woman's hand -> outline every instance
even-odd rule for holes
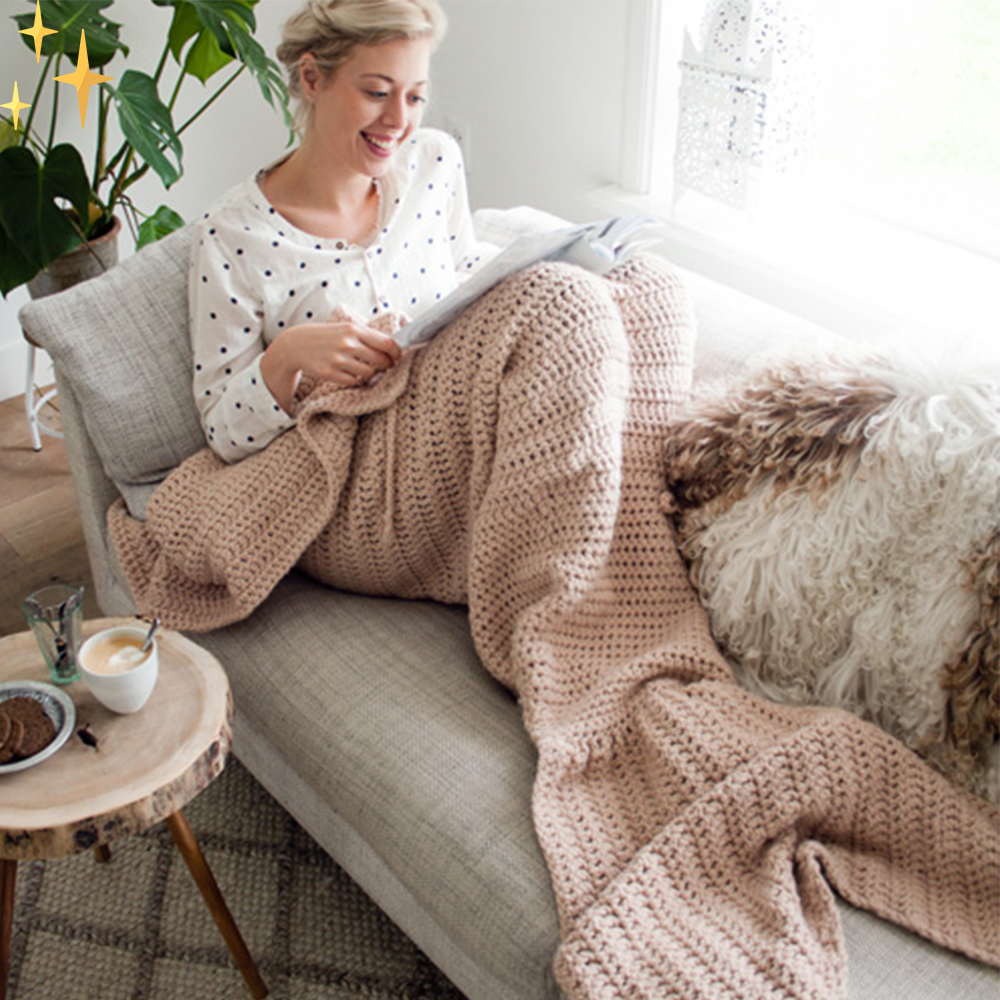
[[[323,322],[298,325],[286,329],[267,347],[261,360],[261,373],[268,388],[285,411],[291,413],[295,392],[301,377],[305,374],[346,387],[354,387],[366,383],[376,374],[392,367],[402,355],[402,350],[392,336],[354,322]]]

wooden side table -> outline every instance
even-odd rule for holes
[[[76,708],[75,730],[64,746],[36,766],[0,776],[0,1000],[6,1000],[17,864],[19,860],[55,858],[95,849],[99,859],[107,856],[107,844],[163,821],[192,874],[253,998],[265,998],[269,994],[181,808],[220,775],[231,745],[232,703],[228,680],[216,658],[177,632],[159,631],[160,663],[158,684],[143,710],[133,715],[116,715],[99,704],[80,681],[67,688]],[[50,681],[33,636],[27,632],[0,639],[0,681],[20,680]],[[128,623],[130,619],[100,619],[84,623],[84,636],[113,625]],[[87,739],[77,736],[85,726]]]

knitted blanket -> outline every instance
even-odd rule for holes
[[[113,508],[109,521],[119,557],[141,606],[181,629],[210,629],[247,615],[294,564],[339,589],[467,603],[476,646],[487,669],[516,692],[539,756],[533,806],[538,835],[550,869],[562,926],[556,976],[569,998],[844,997],[846,958],[833,893],[976,959],[1000,965],[998,811],[952,785],[892,737],[844,712],[769,704],[740,688],[713,642],[663,510],[663,428],[689,390],[693,337],[690,311],[677,279],[664,264],[641,257],[600,279],[565,265],[547,263],[506,281],[370,389],[314,387],[302,404],[297,428],[245,461],[226,467],[207,450],[183,464],[152,498],[144,525]]]

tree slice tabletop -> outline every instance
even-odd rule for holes
[[[177,812],[221,773],[231,745],[232,703],[228,680],[220,664],[210,653],[178,633],[163,629],[157,632],[160,673],[153,693],[141,711],[130,715],[115,714],[95,700],[81,680],[62,688],[74,701],[76,716],[73,734],[52,756],[27,769],[0,775],[0,859],[20,860],[66,856],[140,832]],[[26,680],[52,682],[31,632],[0,638],[0,681]],[[136,623],[132,618],[92,620],[83,624],[84,637],[114,625]]]

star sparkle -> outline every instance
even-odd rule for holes
[[[34,37],[36,56],[36,63],[40,62],[40,56],[42,41],[45,35],[58,33],[57,29],[51,29],[45,28],[42,24],[40,7],[40,3],[36,0],[35,20],[32,28],[28,29],[21,29],[20,33],[26,34]]]
[[[14,126],[16,131],[18,127],[19,115],[20,110],[32,106],[29,104],[21,103],[19,99],[17,82],[15,81],[14,85],[13,98],[12,102],[0,106],[11,110],[13,114]]]
[[[69,84],[77,88],[81,122],[81,128],[85,127],[86,114],[89,96],[89,88],[95,84],[113,80],[114,78],[91,72],[89,64],[86,45],[85,32],[81,28],[81,40],[77,68],[73,73],[55,77],[55,81]]]

